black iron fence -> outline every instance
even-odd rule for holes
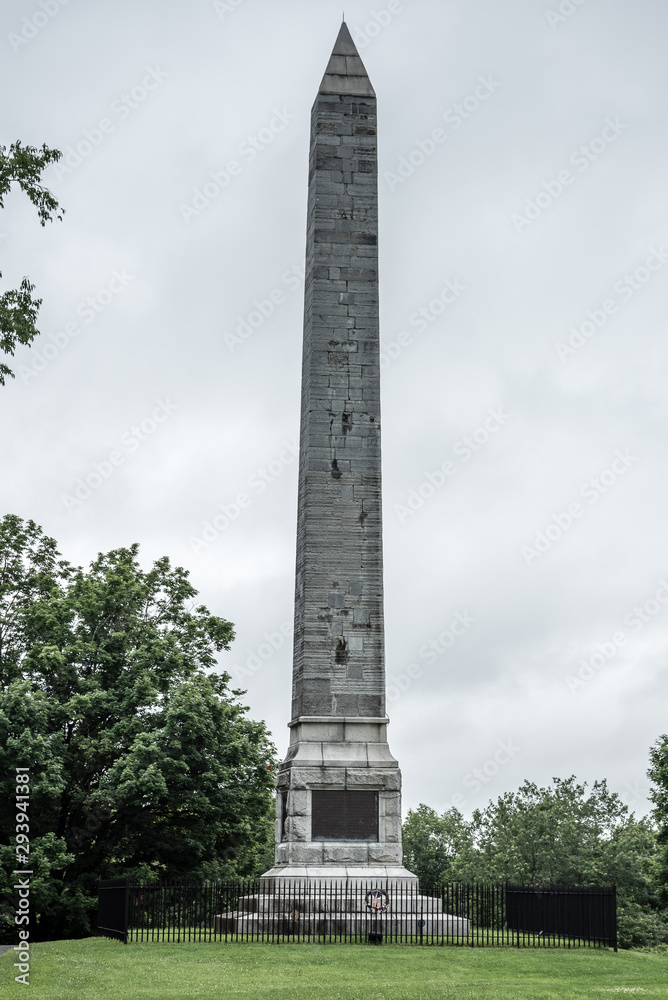
[[[383,886],[374,881],[345,884],[297,884],[271,887],[259,880],[226,882],[137,884],[125,879],[100,880],[98,932],[125,941],[198,941],[398,943],[430,945],[543,947],[617,947],[615,887],[520,887],[508,885],[449,883],[425,888],[408,885]]]

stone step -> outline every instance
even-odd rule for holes
[[[214,924],[215,933],[219,935],[230,934],[245,937],[272,936],[315,937],[327,935],[366,937],[380,934],[386,938],[431,936],[461,938],[469,937],[470,930],[469,920],[447,914],[418,914],[411,915],[372,914],[327,917],[305,914],[294,920],[290,915],[276,916],[244,912],[231,912],[215,916]]]
[[[338,893],[323,889],[312,892],[280,894],[262,894],[240,897],[239,908],[240,912],[257,913],[291,913],[297,911],[302,914],[311,913],[367,913],[366,894],[364,890],[354,893],[349,891]],[[389,890],[386,899],[389,910],[399,914],[433,913],[440,915],[443,911],[443,904],[441,899],[421,895],[403,894]]]

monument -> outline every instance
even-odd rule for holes
[[[308,200],[292,705],[289,748],[278,775],[275,866],[261,877],[261,894],[240,899],[238,911],[220,916],[220,927],[253,933],[284,924],[289,913],[291,933],[318,934],[333,926],[338,933],[369,936],[368,913],[381,914],[389,932],[413,935],[418,923],[425,933],[467,934],[467,921],[443,914],[441,900],[420,896],[417,877],[402,866],[400,770],[388,746],[385,689],[382,549],[378,241],[377,124],[375,91],[344,21],[312,109]]]
[[[381,499],[381,452],[378,265],[377,122],[375,93],[348,29],[343,22],[312,110],[308,205],[299,481],[291,744],[278,776],[275,866],[264,879],[305,878],[415,880],[402,865],[400,770],[388,747],[385,693]]]

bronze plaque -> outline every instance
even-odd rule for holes
[[[347,841],[378,841],[378,792],[363,790],[313,790],[311,794],[312,798],[312,825],[311,840],[316,841],[342,840]]]

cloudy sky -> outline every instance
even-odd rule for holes
[[[668,727],[667,320],[666,110],[668,9],[661,0],[347,0],[345,16],[377,92],[379,111],[381,301],[385,585],[390,744],[403,769],[405,809],[425,802],[440,810],[455,802],[465,813],[529,778],[540,783],[574,774],[588,782],[605,777],[636,813],[648,811],[648,748]],[[86,564],[100,552],[139,541],[144,565],[164,554],[188,569],[204,604],[235,623],[237,639],[220,661],[245,689],[253,717],[266,719],[281,756],[287,747],[289,713],[309,113],[341,20],[341,4],[325,0],[160,0],[87,3],[82,0],[5,0],[0,17],[2,138],[62,149],[66,157],[46,181],[66,209],[65,220],[42,229],[25,196],[12,193],[0,218],[3,291],[28,274],[43,298],[40,341],[13,358],[17,377],[0,390],[2,413],[2,507],[41,524],[71,562]]]

